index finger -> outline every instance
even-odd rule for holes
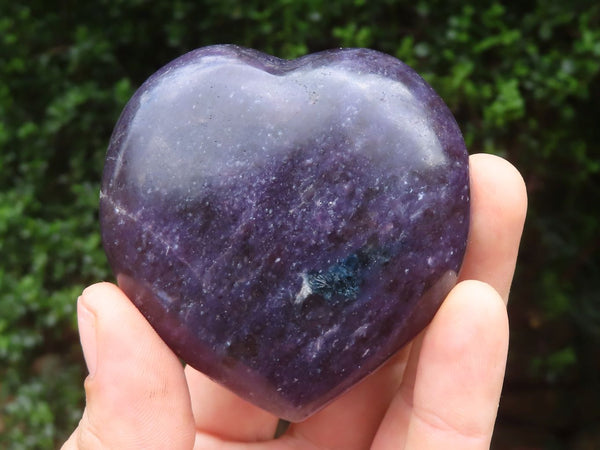
[[[470,156],[471,198],[471,210],[478,212],[471,215],[467,249],[458,281],[469,280],[479,280],[490,284],[502,297],[506,304],[515,268],[517,256],[527,208],[527,195],[524,181],[517,169],[504,159],[488,154],[478,154]]]

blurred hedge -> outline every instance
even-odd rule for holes
[[[97,222],[98,190],[104,155],[111,129],[128,97],[147,76],[173,58],[196,47],[217,43],[236,43],[288,58],[336,46],[370,47],[395,55],[423,74],[453,109],[472,152],[488,151],[505,156],[521,169],[528,184],[531,208],[513,295],[513,348],[506,389],[543,385],[567,392],[575,386],[585,386],[592,396],[600,393],[597,349],[600,338],[600,280],[598,209],[600,202],[600,7],[595,2],[551,0],[505,2],[483,0],[472,5],[453,0],[377,1],[272,0],[131,1],[49,2],[34,0],[25,3],[0,1],[0,447],[33,449],[57,446],[75,425],[81,412],[84,369],[76,332],[75,301],[84,285],[111,277],[100,244]],[[575,424],[554,418],[552,423],[534,423],[540,433],[538,445],[568,445],[592,420],[584,415]],[[527,421],[515,425],[527,428]]]

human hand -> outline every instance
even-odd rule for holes
[[[420,335],[375,373],[304,422],[291,425],[281,438],[273,440],[278,418],[244,401],[191,367],[184,367],[128,299],[116,286],[106,283],[96,284],[86,289],[78,301],[78,317],[81,341],[89,374],[85,382],[86,408],[78,426],[62,449],[258,449],[262,450],[373,449],[489,449],[504,375],[508,342],[508,325],[505,306],[514,270],[526,209],[526,195],[523,181],[515,169],[502,159],[488,155],[471,156],[471,226],[467,251],[457,286],[451,291],[431,323]]]

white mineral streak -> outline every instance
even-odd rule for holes
[[[302,304],[306,298],[312,294],[312,290],[309,284],[307,274],[303,273],[300,275],[302,279],[302,284],[300,290],[296,296],[295,299],[294,303],[297,304]]]

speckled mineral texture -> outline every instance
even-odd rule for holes
[[[306,418],[375,369],[426,326],[455,282],[465,249],[469,218],[468,156],[457,124],[442,100],[413,70],[391,56],[364,49],[332,50],[289,61],[234,46],[211,46],[188,53],[159,70],[137,91],[124,110],[110,141],[101,193],[101,222],[104,246],[119,284],[164,340],[182,359],[248,400],[290,421]]]

